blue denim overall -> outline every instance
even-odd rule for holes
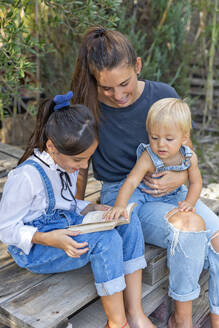
[[[135,210],[141,222],[144,236],[146,242],[162,247],[167,249],[168,265],[170,273],[169,278],[169,295],[174,299],[182,302],[195,299],[199,296],[200,288],[198,282],[200,274],[203,268],[209,269],[210,276],[209,283],[209,297],[210,311],[215,314],[219,315],[219,254],[213,248],[211,244],[211,238],[213,234],[219,230],[219,218],[202,202],[199,199],[196,204],[196,213],[202,217],[206,224],[206,231],[194,232],[190,232],[180,231],[167,221],[166,215],[172,210],[178,206],[178,202],[186,199],[187,189],[184,185],[180,187],[166,196],[156,198],[142,191],[142,187],[147,188],[144,184],[140,184],[133,193],[129,201],[138,203],[139,205]],[[110,183],[106,182],[103,183],[101,194],[101,203],[110,205],[114,204],[118,192],[125,180],[122,181]],[[187,146],[181,150],[185,157],[181,166],[167,168],[170,170],[180,170],[187,169],[191,152]],[[153,159],[157,171],[164,170],[162,162],[154,153]],[[137,148],[138,157],[146,148],[149,149],[146,145],[142,144]],[[151,149],[148,153],[151,154]]]
[[[111,295],[124,289],[125,283],[124,275],[132,273],[146,266],[144,255],[144,241],[140,221],[133,215],[130,224],[121,226],[114,230],[86,234],[70,237],[79,243],[84,242],[88,242],[89,251],[78,258],[69,257],[62,249],[37,244],[33,244],[29,254],[27,255],[20,249],[14,246],[9,246],[8,249],[15,261],[19,266],[27,269],[35,273],[57,273],[77,269],[84,266],[90,261],[94,277],[97,293],[101,296]],[[55,199],[51,182],[40,164],[33,160],[28,160],[20,165],[33,165],[39,172],[46,189],[48,198],[48,207],[45,213],[38,218],[25,224],[35,226],[39,232],[46,232],[58,229],[65,229],[71,225],[80,224],[84,218],[73,211],[67,210],[55,209]]]
[[[138,146],[137,151],[137,161],[145,150],[149,155],[152,161],[155,168],[155,172],[158,173],[165,171],[180,171],[187,170],[190,166],[190,158],[192,157],[192,153],[191,149],[187,146],[181,146],[180,151],[183,158],[182,163],[179,165],[169,166],[165,166],[163,162],[152,150],[150,146],[150,144],[144,144],[142,143]],[[177,194],[177,193],[181,191],[181,187],[178,188],[167,195],[160,197],[153,197],[153,196],[149,194],[145,194],[144,197],[145,197],[145,201],[169,201],[172,197],[175,198]],[[139,188],[150,189],[150,188],[142,183],[140,183]]]

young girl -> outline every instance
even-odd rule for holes
[[[114,230],[81,235],[73,231],[67,230],[68,226],[81,223],[84,214],[95,209],[107,209],[102,205],[96,205],[75,199],[77,175],[80,168],[87,168],[89,159],[97,147],[97,138],[93,115],[88,108],[82,105],[70,106],[71,92],[64,95],[58,95],[52,100],[45,100],[39,109],[35,129],[28,146],[17,167],[11,171],[5,185],[0,206],[0,240],[9,245],[8,250],[18,265],[35,273],[51,273],[67,271],[82,267],[90,262],[94,277],[96,289],[102,300],[103,306],[108,320],[107,327],[115,328],[128,327],[154,327],[144,314],[141,305],[141,269],[145,267],[144,248],[144,242],[140,224],[136,218],[132,218],[131,223]]]
[[[114,205],[118,193],[127,176],[135,165],[137,146],[141,143],[150,143],[145,127],[145,123],[149,109],[153,103],[164,98],[178,98],[176,91],[167,84],[155,81],[138,79],[142,67],[141,58],[137,56],[129,40],[120,32],[97,26],[89,29],[85,34],[81,44],[72,80],[72,88],[76,96],[72,101],[89,106],[92,110],[95,116],[98,129],[98,146],[92,157],[92,163],[96,179],[102,181],[101,200],[102,204]],[[142,192],[138,187],[133,193],[130,200],[139,204],[136,210],[140,219],[144,236],[146,242],[166,248],[169,268],[169,296],[175,300],[175,310],[170,320],[173,326],[179,328],[192,328],[192,301],[199,296],[200,290],[198,280],[204,264],[209,270],[209,301],[211,322],[212,328],[219,328],[219,218],[198,199],[195,212],[176,211],[176,205],[161,201],[142,202]],[[153,174],[159,180],[148,176],[144,181],[151,189],[147,189],[147,194],[160,197],[170,193],[181,185],[181,201],[186,199],[187,189],[184,185],[187,180],[187,170],[177,172],[171,170]],[[87,170],[80,170],[77,197],[83,200],[87,177]],[[175,252],[171,252],[172,247],[177,241]],[[188,140],[188,146],[193,144]]]
[[[180,211],[193,211],[200,194],[202,186],[202,180],[198,165],[197,156],[186,144],[190,135],[191,123],[191,114],[188,105],[182,100],[175,98],[164,98],[154,103],[149,110],[146,122],[146,126],[149,137],[149,144],[146,145],[141,143],[137,149],[137,156],[138,160],[119,191],[114,207],[108,210],[104,217],[111,219],[117,219],[122,215],[127,216],[126,207],[131,196],[134,191],[138,186],[142,190],[142,184],[140,184],[146,174],[152,174],[156,172],[162,172],[168,170],[178,171],[187,170],[188,176],[189,188],[185,200],[179,201],[182,196],[180,187],[165,196],[155,198],[151,195],[142,193],[142,201],[159,201],[168,202],[177,205]]]

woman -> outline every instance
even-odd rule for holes
[[[107,30],[101,27],[93,27],[87,31],[81,45],[72,82],[72,89],[75,93],[74,102],[88,105],[92,109],[96,119],[99,137],[99,145],[92,158],[94,174],[97,179],[103,181],[101,196],[101,203],[113,205],[118,192],[126,177],[136,162],[136,149],[141,142],[148,143],[148,136],[145,130],[145,123],[148,111],[151,105],[158,100],[164,98],[178,97],[176,91],[168,85],[158,82],[137,80],[142,67],[141,60],[136,54],[130,42],[120,32]],[[198,284],[198,280],[204,265],[210,271],[209,290],[209,298],[212,328],[219,327],[219,221],[217,216],[199,201],[196,206],[196,214],[192,212],[177,212],[175,206],[159,201],[142,205],[139,199],[139,189],[137,188],[130,198],[130,202],[135,201],[139,204],[137,210],[141,222],[145,240],[150,243],[167,248],[169,271],[169,294],[176,302],[176,308],[169,320],[169,327],[192,327],[192,300],[199,296],[200,288]],[[167,171],[146,179],[147,185],[153,189],[150,193],[159,196],[166,195],[187,181],[187,176],[186,172],[177,172]],[[78,197],[83,199],[86,182],[86,171],[81,171],[78,188]],[[187,191],[184,186],[184,200]]]

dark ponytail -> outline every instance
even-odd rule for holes
[[[71,89],[74,93],[73,103],[80,103],[85,105],[92,109],[94,115],[97,123],[99,122],[100,114],[98,100],[98,89],[96,78],[97,74],[104,69],[110,70],[125,62],[129,66],[135,67],[137,59],[135,51],[129,40],[124,35],[117,31],[104,29],[102,26],[91,27],[84,36],[80,48],[71,84]]]
[[[25,153],[20,159],[18,163],[19,164],[26,160],[30,156],[34,153],[34,148],[38,148],[40,152],[46,150],[46,143],[49,138],[51,140],[58,151],[63,154],[72,156],[81,153],[90,147],[97,138],[94,118],[90,110],[86,106],[77,104],[72,106],[67,106],[61,109],[54,111],[55,104],[53,100],[49,99],[43,101],[39,108],[34,131],[28,143]]]

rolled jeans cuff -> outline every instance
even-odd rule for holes
[[[215,314],[218,315],[219,315],[219,307],[212,304],[211,300],[209,300],[209,304],[210,312]]]
[[[126,287],[125,278],[124,280],[124,275],[106,282],[100,283],[95,283],[96,288],[99,296],[105,296],[112,295],[125,289]]]
[[[140,269],[144,269],[147,266],[146,261],[144,256],[142,256],[137,258],[129,260],[130,261],[125,261],[123,264],[124,273],[125,275],[130,274]]]
[[[183,295],[177,294],[169,289],[168,294],[171,297],[175,300],[177,301],[184,302],[193,300],[199,297],[200,291],[200,287],[199,287],[191,293]]]

